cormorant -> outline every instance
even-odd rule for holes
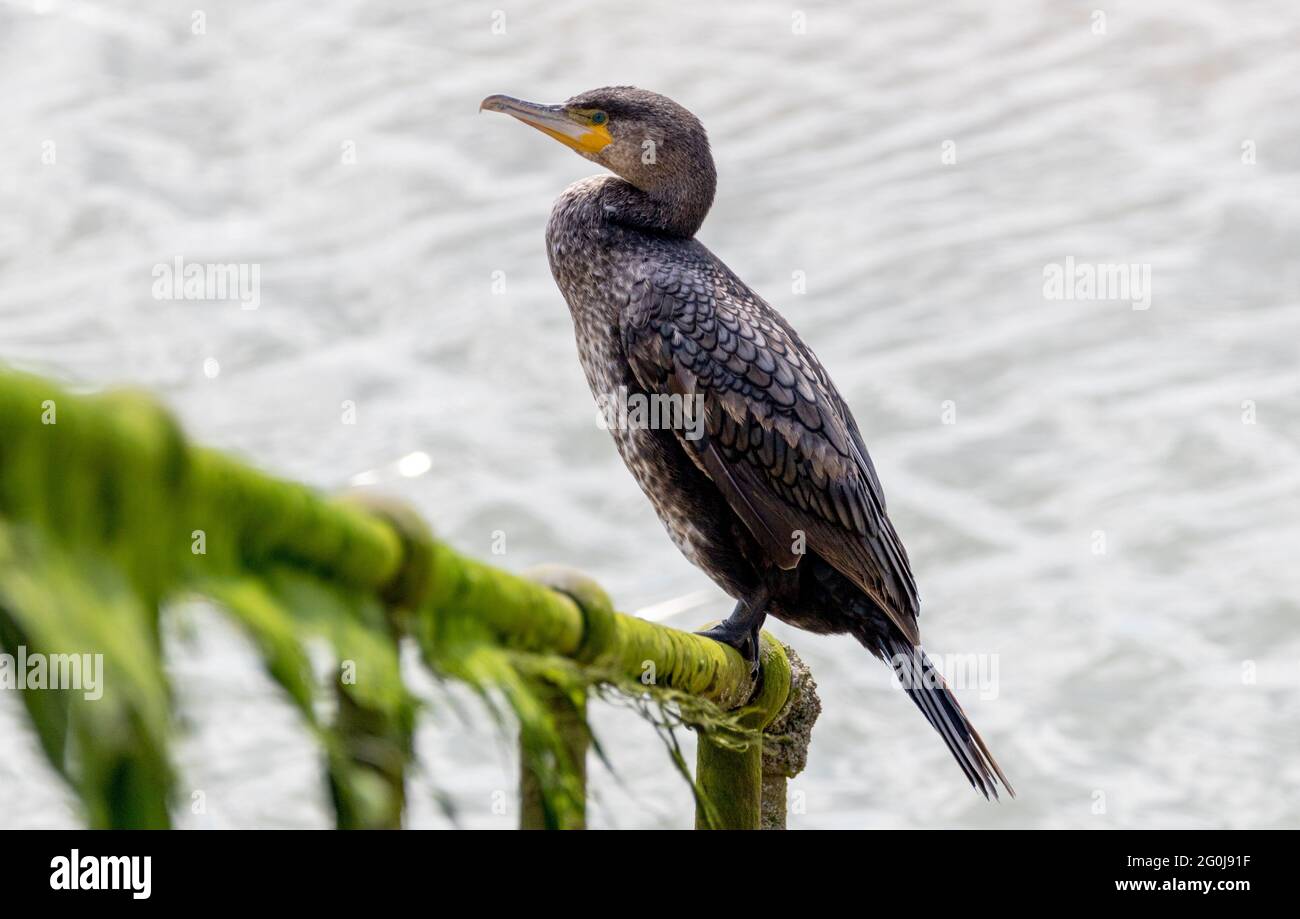
[[[716,172],[705,130],[694,114],[662,95],[627,86],[591,90],[558,105],[541,105],[498,94],[484,98],[480,108],[512,115],[613,172],[575,182],[555,202],[545,234],[552,273],[573,315],[581,365],[597,400],[623,393],[649,397],[680,397],[696,422],[690,430],[637,425],[610,425],[618,450],[681,551],[738,602],[730,618],[704,634],[736,647],[756,668],[759,630],[767,614],[816,633],[848,633],[896,669],[905,690],[943,739],[974,787],[988,797],[1008,782],[952,693],[919,646],[917,589],[903,545],[889,518],[881,485],[851,412],[815,355],[783,318],[694,237],[714,201]]]

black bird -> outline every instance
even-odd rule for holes
[[[705,130],[693,114],[662,95],[628,86],[591,90],[558,105],[540,105],[497,94],[484,99],[480,108],[512,115],[615,173],[583,179],[565,190],[553,207],[545,236],[553,275],[572,313],[582,366],[597,399],[677,397],[696,410],[689,427],[610,426],[619,451],[680,550],[738,602],[729,619],[704,634],[735,647],[756,667],[759,630],[767,614],[816,633],[849,633],[897,671],[905,690],[942,737],[974,787],[988,797],[1008,782],[950,690],[919,646],[917,590],[905,549],[886,512],[883,490],[851,412],[815,355],[783,318],[694,237],[713,203],[717,176]]]

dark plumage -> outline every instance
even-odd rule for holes
[[[767,613],[811,632],[849,633],[898,671],[906,691],[942,737],[973,785],[987,796],[1007,781],[949,690],[919,647],[919,599],[905,549],[887,514],[883,490],[850,410],[816,357],[783,318],[694,237],[712,204],[717,176],[704,129],[691,113],[663,96],[629,86],[589,91],[558,106],[541,106],[501,96],[486,98],[482,107],[514,115],[617,174],[583,179],[565,190],[553,208],[546,235],[552,271],[573,315],[581,362],[594,395],[607,398],[621,390],[646,396],[683,396],[703,406],[703,436],[693,440],[686,431],[629,427],[611,429],[620,453],[682,552],[739,602],[731,618],[708,633],[757,661],[758,631]]]

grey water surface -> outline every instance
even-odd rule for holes
[[[985,0],[944,3],[461,2],[328,0],[202,4],[43,0],[0,4],[0,361],[91,389],[125,382],[158,392],[196,438],[327,490],[361,481],[414,503],[455,546],[515,570],[548,560],[584,568],[629,612],[704,591],[701,602],[664,620],[691,629],[730,606],[673,548],[600,427],[578,365],[567,311],[550,277],[541,235],[553,197],[596,167],[512,120],[476,111],[490,92],[555,102],[594,86],[631,83],[676,97],[709,128],[721,182],[700,238],[802,331],[854,408],[919,578],[925,646],[942,661],[978,663],[958,694],[1019,792],[1015,801],[985,804],[881,665],[851,640],[772,628],[808,660],[825,700],[806,773],[792,783],[792,827],[1241,827],[1300,826],[1300,5],[1288,2]],[[331,818],[315,752],[302,725],[258,667],[245,640],[210,609],[177,609],[168,637],[179,708],[180,826],[327,826]],[[449,794],[464,826],[509,827],[516,822],[512,746],[471,699],[413,676],[429,700],[410,788],[412,826],[449,826],[434,797]],[[692,801],[651,729],[625,709],[599,704],[593,722],[616,772],[593,764],[593,826],[687,827]],[[0,693],[0,827],[77,826],[76,802],[45,763],[13,693]],[[175,261],[258,265],[258,306],[155,298],[155,268]],[[1049,296],[1048,278],[1070,265],[1121,265],[1150,288],[1127,297]]]

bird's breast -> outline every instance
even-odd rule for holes
[[[738,554],[731,514],[715,487],[695,466],[672,431],[634,422],[619,409],[630,399],[646,396],[633,373],[624,349],[619,320],[622,308],[628,303],[632,285],[648,259],[654,259],[654,243],[613,224],[592,209],[600,207],[589,183],[583,182],[573,185],[557,201],[547,228],[547,247],[552,273],[572,315],[580,363],[618,452],[680,551],[731,595],[739,596],[750,587],[751,574]]]

